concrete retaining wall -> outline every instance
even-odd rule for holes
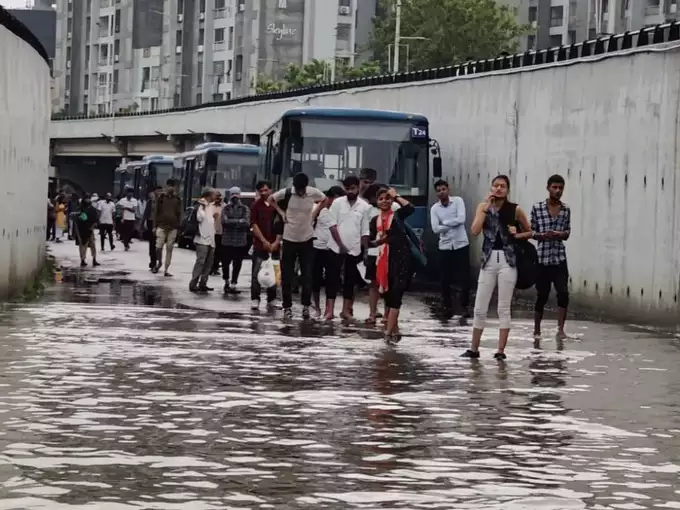
[[[31,39],[4,12],[0,13],[0,110],[0,298],[21,289],[43,264],[45,253],[46,204],[47,196],[49,159],[49,125],[50,111],[49,68],[43,57],[34,46],[23,38]]]
[[[655,47],[561,64],[427,82],[334,92],[300,98],[153,116],[52,122],[52,136],[75,139],[94,132],[117,136],[150,134],[159,129],[166,133],[195,132],[262,132],[284,110],[303,104],[314,105],[381,108],[423,113],[431,119],[431,134],[441,143],[445,170],[456,191],[464,197],[470,214],[488,189],[491,177],[502,172],[512,176],[512,198],[527,210],[544,197],[547,176],[560,172],[567,180],[565,199],[572,207],[572,236],[568,243],[572,295],[578,304],[633,319],[679,322],[680,226],[680,180],[678,176],[678,145],[680,77],[680,54],[677,47]]]

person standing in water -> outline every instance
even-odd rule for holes
[[[549,196],[546,200],[536,203],[531,209],[531,226],[537,241],[538,269],[536,283],[537,296],[535,307],[535,319],[534,336],[539,339],[541,335],[541,324],[545,306],[550,295],[551,285],[554,285],[557,296],[558,312],[558,328],[557,337],[561,339],[567,337],[564,330],[569,302],[569,292],[568,288],[569,276],[565,246],[564,241],[569,239],[570,233],[570,208],[561,201],[565,185],[564,177],[557,175],[552,175],[547,182],[547,188]]]
[[[88,247],[92,255],[92,264],[94,268],[100,265],[97,261],[96,243],[94,236],[94,231],[97,225],[98,219],[98,212],[91,202],[91,198],[88,194],[84,194],[78,211],[76,211],[74,223],[74,232],[76,243],[79,248],[79,252],[81,260],[81,267],[87,267],[86,256]]]
[[[525,212],[516,204],[508,201],[508,195],[510,188],[509,178],[504,175],[499,175],[492,180],[490,192],[486,199],[478,205],[469,231],[475,236],[483,234],[482,258],[475,304],[471,347],[462,356],[470,358],[479,358],[479,346],[484,329],[489,306],[494,290],[498,287],[498,314],[500,325],[498,350],[494,356],[498,361],[506,358],[505,352],[511,325],[511,303],[517,279],[516,257],[514,240],[523,240],[531,238],[533,233]]]
[[[105,246],[105,242],[107,235],[109,240],[110,249],[114,251],[115,247],[113,239],[114,218],[116,206],[112,199],[111,193],[106,193],[104,199],[98,202],[99,222],[100,237],[101,247],[101,251],[104,252]]]
[[[415,269],[411,249],[411,245],[404,226],[405,219],[415,211],[414,207],[407,201],[398,195],[393,188],[381,188],[377,193],[377,205],[380,212],[370,220],[368,247],[378,248],[375,272],[375,279],[379,292],[385,303],[386,310],[385,325],[385,337],[388,342],[398,341],[400,336],[398,321],[404,293],[410,284]],[[395,201],[401,206],[395,211],[392,206]]]

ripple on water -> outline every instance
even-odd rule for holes
[[[532,509],[680,508],[675,490],[680,467],[678,385],[673,377],[680,355],[647,341],[645,357],[617,355],[611,346],[633,353],[638,339],[623,331],[604,331],[594,347],[585,332],[578,348],[555,352],[554,342],[532,351],[531,324],[519,322],[505,365],[486,358],[472,364],[455,356],[469,335],[469,329],[436,323],[416,312],[403,323],[408,336],[394,349],[354,328],[329,330],[329,335],[285,332],[269,315],[208,318],[195,311],[88,306],[69,303],[47,303],[13,310],[0,330],[4,354],[0,359],[2,373],[0,466],[7,471],[0,509],[101,509],[105,510],[255,508],[435,508],[519,510]],[[627,384],[634,372],[636,385]]]

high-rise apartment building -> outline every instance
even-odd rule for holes
[[[254,92],[258,78],[264,76],[276,80],[282,79],[289,64],[301,65],[312,60],[328,61],[331,69],[338,58],[353,65],[357,54],[356,28],[359,23],[357,5],[360,0],[238,0],[235,24],[235,90],[239,96]],[[372,17],[370,10],[361,10],[362,14]]]
[[[614,1],[604,0],[508,0],[507,3],[517,8],[519,22],[530,25],[533,30],[521,43],[521,50],[532,49],[541,49],[569,44],[595,38],[602,35],[625,32],[676,20],[678,19],[678,0],[621,0]]]
[[[370,9],[357,10],[357,0],[57,0],[57,40],[55,62],[55,73],[61,108],[68,114],[95,114],[134,110],[141,111],[198,104],[254,93],[258,75],[281,79],[289,63],[302,64],[314,59],[332,62],[341,58],[352,64],[357,54],[356,26],[366,26],[366,20],[357,20],[357,12],[370,19],[373,15]]]

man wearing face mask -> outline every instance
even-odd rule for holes
[[[121,240],[125,246],[125,251],[129,250],[131,240],[134,233],[136,218],[136,213],[138,206],[138,201],[134,197],[134,190],[131,188],[126,188],[125,197],[118,202],[118,205],[122,211]]]
[[[105,198],[98,202],[100,236],[101,246],[101,251],[103,252],[105,248],[105,242],[107,235],[108,237],[111,251],[115,249],[115,245],[113,239],[114,218],[116,206],[112,199],[111,193],[106,193]]]
[[[250,227],[250,208],[241,202],[241,189],[233,186],[229,191],[229,202],[224,205],[221,215],[222,231],[222,264],[223,278],[225,282],[224,289],[224,294],[237,294],[241,292],[236,288],[243,260],[248,255],[248,234]],[[233,267],[230,280],[230,267],[233,263]]]

